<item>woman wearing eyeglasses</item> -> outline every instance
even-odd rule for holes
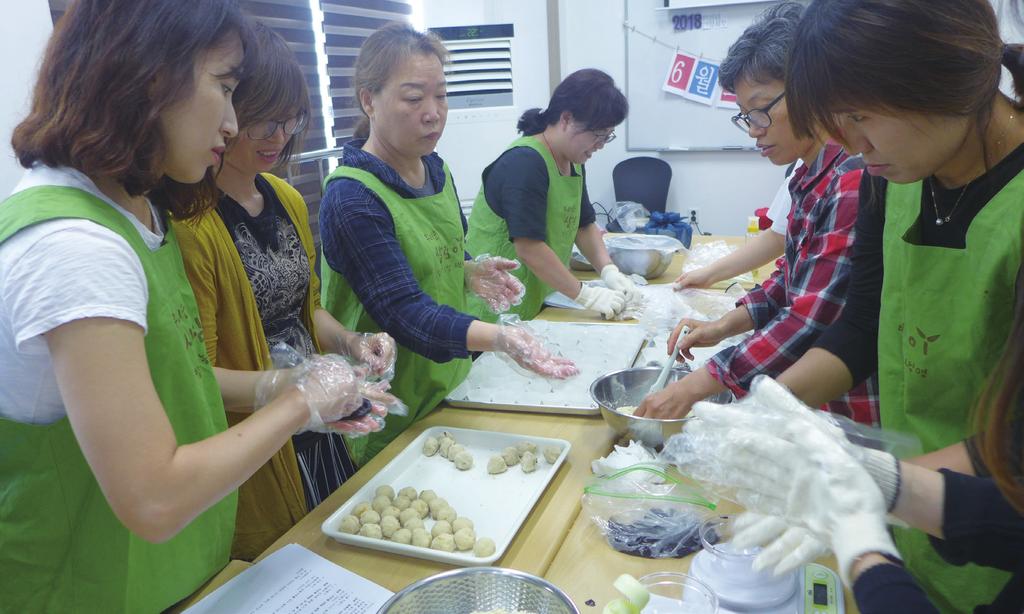
[[[272,369],[269,350],[277,343],[285,343],[305,356],[326,352],[341,354],[368,365],[371,371],[385,371],[394,361],[395,343],[388,335],[363,336],[346,330],[320,305],[319,281],[313,273],[315,250],[306,206],[299,192],[269,171],[285,167],[307,124],[309,111],[308,93],[300,67],[284,40],[264,25],[255,26],[256,46],[247,65],[246,79],[233,95],[240,128],[238,137],[229,141],[216,182],[222,194],[216,207],[193,223],[176,223],[186,269],[196,297],[209,357],[214,366],[245,371]],[[355,472],[342,437],[335,433],[307,432],[295,436],[241,487],[232,558],[253,559]],[[228,412],[228,424],[240,422],[250,414]]]
[[[685,356],[691,360],[690,348],[713,346],[730,337],[753,330],[751,337],[716,354],[705,366],[645,399],[636,413],[640,416],[675,419],[686,415],[695,402],[728,389],[741,396],[747,392],[755,376],[764,374],[774,377],[786,370],[815,342],[822,329],[837,319],[842,311],[850,277],[850,256],[858,207],[858,191],[863,170],[859,159],[849,157],[838,144],[813,136],[796,135],[789,121],[784,87],[786,54],[804,9],[801,4],[786,1],[767,10],[733,43],[721,68],[720,79],[723,88],[736,93],[742,112],[731,120],[754,139],[763,156],[778,166],[802,160],[789,184],[792,199],[783,264],[764,283],[744,296],[733,310],[717,321],[708,322],[683,319],[670,337],[668,348],[673,348],[678,340]],[[867,424],[878,423],[878,402],[874,377],[827,405],[828,409]],[[681,327],[687,326],[692,330],[680,340]]]
[[[586,191],[584,163],[615,136],[613,129],[623,121],[628,111],[628,102],[608,75],[596,69],[582,69],[568,76],[556,88],[546,110],[530,109],[521,116],[516,129],[524,136],[514,141],[482,174],[483,182],[470,217],[467,247],[471,255],[490,254],[520,261],[526,266],[512,272],[525,284],[526,292],[522,302],[510,310],[527,320],[537,316],[547,295],[555,289],[609,319],[623,310],[628,300],[640,298],[638,289],[611,261],[595,221],[595,213]],[[608,288],[584,285],[567,269],[574,242],[599,272]],[[496,317],[481,309],[480,317]]]

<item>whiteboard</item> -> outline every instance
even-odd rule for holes
[[[665,8],[666,0],[625,0],[625,12],[626,94],[631,108],[626,120],[626,146],[628,151],[689,151],[754,150],[754,142],[747,134],[734,126],[729,118],[740,112],[736,109],[708,106],[663,90],[677,51],[719,62],[725,59],[729,47],[762,11],[772,5],[771,1],[698,7],[701,2],[686,2],[694,8]],[[684,21],[685,16],[701,15],[701,28],[676,31],[674,20],[693,26],[694,18]]]

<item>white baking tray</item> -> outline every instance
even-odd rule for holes
[[[568,441],[560,439],[438,426],[426,430],[393,459],[322,524],[322,532],[342,543],[461,566],[489,565],[501,558],[529,513],[563,463],[571,447]],[[466,517],[474,522],[477,538],[490,537],[495,542],[496,550],[490,557],[478,558],[471,552],[447,552],[344,533],[339,530],[340,520],[360,503],[372,501],[376,488],[385,485],[392,486],[396,492],[409,485],[419,491],[432,489],[455,509],[458,515]],[[536,472],[526,474],[517,464],[498,475],[487,474],[486,466],[490,457],[521,441],[529,441],[538,445],[538,462]],[[423,442],[430,436],[440,438],[442,431],[448,431],[474,456],[474,465],[469,471],[459,471],[451,462],[437,454],[429,458],[422,454]],[[548,446],[558,446],[562,451],[553,465],[543,459],[543,449]],[[428,532],[435,522],[428,516],[423,521]]]
[[[525,371],[492,352],[486,352],[475,360],[466,379],[448,395],[447,402],[454,407],[477,409],[493,409],[579,415],[595,415],[600,412],[589,391],[591,384],[602,375],[631,367],[646,339],[646,332],[637,324],[599,324],[534,320],[528,323],[547,345],[575,362],[580,371],[580,375],[564,380],[547,379]]]

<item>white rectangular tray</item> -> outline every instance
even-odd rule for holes
[[[322,532],[342,543],[461,566],[490,565],[502,556],[529,513],[567,457],[571,445],[567,440],[514,434],[438,426],[426,430],[383,468],[342,506],[322,523]],[[376,488],[385,485],[392,486],[396,492],[409,485],[419,492],[429,488],[448,501],[458,514],[473,521],[477,538],[489,537],[495,541],[495,554],[483,558],[477,557],[470,551],[452,553],[340,532],[339,526],[342,518],[360,503],[372,501]],[[509,467],[504,473],[493,475],[487,473],[487,463],[490,457],[521,441],[530,441],[538,446],[538,462],[536,471],[529,474],[523,472],[520,465]],[[469,471],[459,471],[451,462],[437,454],[429,458],[422,454],[423,443],[430,435],[439,439],[443,431],[447,431],[474,456],[474,465]],[[562,449],[554,464],[548,464],[542,453],[546,446],[556,446]],[[429,515],[423,521],[428,532],[434,524]]]
[[[475,361],[466,379],[448,395],[447,402],[454,407],[583,415],[595,415],[600,412],[589,391],[591,384],[602,375],[631,367],[645,341],[646,333],[639,324],[599,324],[534,320],[528,324],[547,344],[562,355],[575,361],[580,371],[579,375],[565,380],[551,380],[527,373],[492,352],[486,352]]]

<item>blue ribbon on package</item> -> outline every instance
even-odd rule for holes
[[[644,234],[673,236],[681,242],[688,249],[691,244],[693,230],[690,224],[684,221],[678,213],[674,212],[660,212],[656,211],[651,213],[649,222],[644,226],[642,230]]]

